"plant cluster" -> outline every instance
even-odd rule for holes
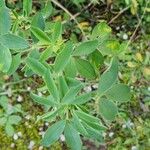
[[[19,104],[13,106],[10,104],[9,103],[8,98],[4,96],[0,97],[0,107],[1,105],[2,109],[0,109],[0,125],[5,127],[5,131],[7,135],[8,134],[10,136],[12,136],[14,133],[14,129],[13,125],[15,125],[19,124],[20,120],[21,122],[21,117],[16,113],[23,113],[23,111],[21,109],[21,105]]]
[[[43,89],[46,90],[45,96],[39,96],[31,91],[31,98],[36,102],[44,106],[45,110],[45,114],[37,117],[37,120],[42,119],[51,123],[53,123],[47,130],[42,140],[42,145],[49,146],[59,139],[60,135],[64,134],[68,146],[74,150],[82,148],[82,144],[81,135],[98,141],[102,144],[103,140],[103,133],[107,130],[107,126],[119,114],[117,106],[124,102],[128,102],[131,96],[129,87],[120,82],[118,78],[119,66],[118,55],[126,49],[126,43],[120,43],[111,33],[111,29],[105,22],[101,22],[95,26],[90,35],[84,36],[84,40],[77,42],[70,39],[65,39],[63,35],[64,30],[66,30],[63,23],[59,21],[49,21],[53,7],[50,1],[48,1],[43,9],[36,13],[32,13],[32,0],[23,0],[23,13],[18,13],[14,10],[9,10],[5,5],[4,1],[0,1],[0,16],[4,16],[0,18],[0,70],[7,75],[11,75],[19,69],[27,76],[31,76],[35,74],[43,79]],[[93,115],[85,105],[90,101],[94,101],[95,105]],[[8,123],[3,116],[4,123],[8,124],[7,133],[14,123],[8,119]],[[93,90],[89,91],[85,90],[88,86],[96,86]],[[15,115],[17,122],[21,121],[19,117]],[[1,99],[0,102],[3,106],[3,102]],[[12,115],[12,113],[8,110],[10,115]],[[5,116],[12,118],[12,116]],[[12,129],[10,132],[12,136]]]

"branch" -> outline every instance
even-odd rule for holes
[[[83,30],[80,26],[79,22],[76,20],[75,16],[70,13],[64,6],[57,1],[55,0],[51,0],[51,2],[52,2],[56,5],[67,13],[71,18],[72,21],[73,19],[82,33],[84,38],[86,39],[86,38],[85,34]]]

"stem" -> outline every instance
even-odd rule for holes
[[[11,91],[11,93],[22,92],[30,92],[27,90],[22,89],[19,89]],[[1,91],[0,96],[7,95],[8,95],[8,92],[2,92]]]
[[[114,17],[110,20],[108,24],[110,24],[116,20],[119,16],[130,8],[130,6],[127,7],[122,10]]]
[[[52,2],[56,5],[67,13],[71,18],[71,20],[74,20],[81,32],[84,38],[86,39],[85,33],[84,32],[82,28],[81,28],[79,23],[75,17],[75,16],[70,13],[62,4],[55,0],[51,0],[51,2]]]

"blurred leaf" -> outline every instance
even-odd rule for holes
[[[0,7],[0,17],[1,15],[0,20],[0,35],[3,34],[1,35],[8,33],[11,27],[11,19],[9,13],[10,13],[8,8],[4,7]],[[3,6],[4,5],[2,0],[1,5]]]
[[[32,25],[31,30],[31,31],[38,40],[39,40],[40,44],[43,44],[46,45],[44,44],[49,45],[51,41],[47,34],[43,32],[40,28],[34,27]]]
[[[114,101],[123,102],[128,102],[130,99],[131,98],[130,89],[127,85],[121,84],[117,84],[113,86],[111,86],[113,87],[109,89],[106,93],[107,98]]]
[[[76,76],[77,72],[77,71],[74,58],[72,57],[71,57],[64,70],[66,76],[69,77],[74,78]]]
[[[24,16],[29,16],[30,12],[31,14],[32,8],[32,0],[23,0],[23,12]]]
[[[9,76],[13,74],[18,68],[21,62],[21,57],[20,53],[12,57],[12,62],[10,67],[8,71],[7,72],[7,73]]]
[[[7,72],[9,69],[11,65],[12,61],[12,57],[10,51],[7,47],[3,46],[0,42],[0,71]]]
[[[78,85],[74,87],[71,87],[65,95],[62,100],[63,103],[67,103],[68,104],[73,102],[75,98],[75,97],[78,93],[83,87],[83,85],[81,84]]]
[[[69,89],[66,81],[64,77],[65,76],[59,76],[58,81],[59,85],[58,83],[59,87],[59,89],[60,97],[63,98]]]
[[[52,77],[52,75],[49,69],[46,70],[48,71],[46,71],[44,76],[44,80],[48,88],[48,92],[49,90],[50,94],[52,94],[52,95],[54,99],[54,100],[58,101],[59,99],[59,93],[55,83]]]
[[[111,66],[102,74],[99,81],[99,85],[98,92],[101,97],[107,90],[109,90],[116,81],[118,76],[118,60],[115,58],[114,57],[111,63]]]
[[[53,47],[49,46],[51,47],[46,48],[41,54],[40,59],[42,62],[46,60],[52,56],[53,52]]]
[[[47,147],[54,143],[54,142],[58,140],[63,131],[65,127],[65,122],[66,121],[62,120],[57,122],[56,123],[49,127],[45,134],[43,139],[42,140],[42,144],[43,146],[47,146]]]
[[[118,112],[117,106],[111,101],[106,99],[100,99],[99,106],[99,110],[100,114],[104,117],[104,119],[111,121],[113,121],[115,118]]]
[[[71,123],[66,123],[65,129],[64,132],[65,137],[67,145],[72,149],[70,150],[81,150],[82,146],[82,142],[80,137],[78,133],[79,132],[75,130]]]
[[[73,123],[73,124],[75,127],[82,135],[87,136],[88,134],[87,130],[85,128],[82,124],[81,121],[75,113],[73,115],[73,121],[72,119]]]
[[[101,22],[95,26],[92,32],[91,38],[94,39],[98,37],[100,37],[100,40],[105,40],[107,36],[108,37],[109,36],[111,32],[111,28],[104,22]]]
[[[49,121],[53,122],[51,121],[56,118],[58,114],[59,116],[61,112],[64,111],[64,107],[61,107],[56,110],[49,112],[45,113],[44,115],[40,116],[37,117],[37,121],[41,120],[42,119],[49,122]]]
[[[10,117],[9,115],[8,122],[8,123],[12,125],[16,125],[21,121],[21,117],[16,115],[11,115]]]
[[[48,98],[42,97],[41,97],[32,93],[30,95],[33,100],[38,103],[42,105],[55,106],[56,104],[56,103],[52,97],[46,97]]]
[[[80,44],[76,47],[74,52],[73,53],[74,56],[78,56],[87,55],[91,53],[96,50],[96,49],[98,46],[98,41],[96,40],[90,40],[92,41],[87,41]]]
[[[40,28],[42,30],[44,30],[45,26],[45,22],[43,17],[41,13],[38,13],[34,15],[32,19],[31,25],[35,27]]]
[[[6,34],[1,36],[0,37],[0,43],[1,43],[8,48],[11,49],[18,51],[24,50],[25,49],[29,47],[29,43],[23,38],[19,36],[17,36],[13,34]]]
[[[30,68],[37,74],[41,76],[43,76],[46,70],[46,67],[36,59],[34,58],[28,57],[26,61],[26,62],[29,67]]]
[[[53,8],[51,2],[48,0],[46,3],[45,7],[43,8],[41,12],[44,18],[45,19],[46,19],[52,14],[53,10]]]
[[[75,113],[80,119],[85,121],[86,122],[91,122],[98,123],[101,121],[99,119],[82,111],[75,111]]]
[[[73,100],[72,104],[83,104],[91,100],[92,96],[91,98],[91,92],[87,93],[85,93],[80,95],[76,97],[74,101]]]
[[[104,55],[110,55],[115,56],[122,52],[126,49],[127,46],[126,43],[124,43],[120,44],[118,40],[114,39],[110,40],[107,40],[100,48],[99,46],[99,51]]]
[[[1,0],[0,3],[0,8],[3,7],[5,7],[5,0]]]
[[[68,42],[63,49],[58,55],[56,58],[54,65],[54,68],[55,72],[59,73],[59,72],[63,70],[69,61],[70,59],[73,48],[73,46],[71,42]]]
[[[7,118],[5,117],[1,117],[0,120],[0,126],[4,126],[7,121]]]
[[[6,112],[8,105],[8,98],[5,96],[1,96],[0,99],[0,107],[1,105]]]
[[[13,136],[14,132],[14,130],[13,126],[8,123],[7,123],[5,127],[5,131],[8,136]]]
[[[99,68],[103,63],[104,61],[104,58],[102,54],[101,55],[100,51],[96,50],[97,51],[92,52],[88,57],[92,65],[93,64],[98,70]]]
[[[137,0],[131,0],[132,4],[131,7],[131,11],[132,15],[138,14],[137,13],[138,7],[138,3]]]
[[[81,59],[77,58],[79,59],[75,59],[75,61],[76,67],[80,75],[86,78],[91,79],[95,78],[96,76],[95,71],[93,67],[87,60]]]
[[[41,29],[43,32],[45,28],[45,21],[41,13],[36,13],[33,17],[31,22],[31,26]],[[34,42],[38,42],[38,38],[36,38],[36,36],[32,33],[31,32],[31,36]]]
[[[62,30],[62,26],[61,22],[55,22],[53,26],[52,35],[52,42],[54,43],[59,40],[60,36],[61,38]]]
[[[87,123],[83,122],[82,121],[83,126],[87,129],[88,134],[87,138],[88,137],[95,140],[99,141],[101,143],[105,142],[104,141],[102,133],[100,131],[96,130],[88,125]]]

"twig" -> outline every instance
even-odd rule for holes
[[[13,90],[12,89],[11,94],[19,92],[23,92],[21,93],[25,92],[29,92],[29,90],[21,89],[16,89],[18,90]],[[2,92],[1,91],[0,96],[7,95],[8,95],[8,91],[4,91],[6,92]]]
[[[72,21],[73,19],[82,33],[84,38],[86,39],[85,33],[84,32],[80,26],[79,22],[76,20],[75,16],[70,13],[64,6],[57,1],[55,0],[51,0],[51,2],[52,2],[56,5],[67,13],[71,18]]]
[[[110,20],[108,24],[110,24],[115,21],[118,17],[130,8],[130,6],[127,7],[122,10],[114,17]]]
[[[132,41],[136,33],[142,22],[144,16],[146,12],[146,9],[150,1],[150,0],[148,0],[146,3],[143,14],[142,15],[140,20],[138,17],[138,21],[139,20],[137,25],[134,31],[127,44],[126,48],[126,50]]]
[[[27,78],[17,81],[5,83],[4,86],[7,86],[16,84],[20,84],[20,82],[23,82],[27,80]]]
[[[89,8],[92,4],[92,2],[91,2],[79,12],[74,15],[75,18],[79,16],[83,11]]]

